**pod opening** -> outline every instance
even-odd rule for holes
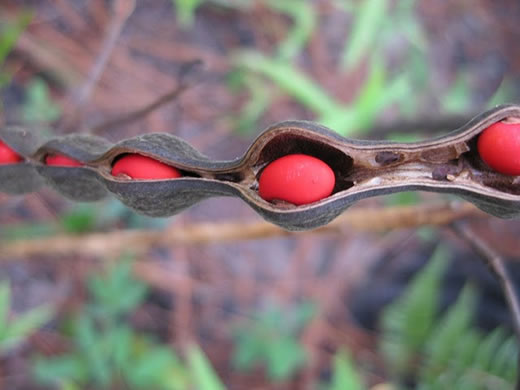
[[[55,153],[49,153],[44,156],[43,160],[45,165],[49,166],[70,167],[81,167],[85,164],[75,159],[70,157],[63,154]]]
[[[122,153],[114,158],[111,165],[111,174],[115,177],[126,177],[132,180],[162,180],[175,179],[183,177],[201,177],[193,172],[189,172],[178,168],[154,158],[136,153]]]
[[[293,154],[302,154],[314,157],[322,161],[328,165],[334,173],[335,179],[335,183],[332,194],[349,189],[354,185],[353,181],[348,177],[351,175],[353,166],[353,159],[342,151],[332,146],[325,143],[307,138],[300,135],[290,134],[282,134],[271,139],[262,149],[255,165],[260,168],[257,174],[257,180],[268,164],[282,157]]]
[[[24,158],[20,155],[13,149],[5,143],[4,142],[0,140],[0,165],[18,164],[24,161]]]
[[[231,182],[236,183],[240,183],[244,178],[244,174],[241,172],[230,172],[226,173],[219,173],[214,175],[215,180]]]
[[[484,160],[479,151],[478,145],[480,134],[468,141],[468,143],[470,150],[462,155],[461,157],[465,166],[469,168],[473,179],[485,186],[490,187],[499,191],[516,195],[520,195],[520,176],[500,172],[495,168],[491,166]]]

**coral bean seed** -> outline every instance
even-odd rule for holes
[[[485,163],[498,172],[503,174],[516,176],[520,174],[520,123],[504,122],[498,122],[485,129],[478,138],[477,146],[479,154],[482,159]]]
[[[259,195],[266,201],[281,200],[297,205],[301,205],[315,202],[331,195],[335,185],[335,176],[333,170],[324,162],[317,158],[308,155],[300,154],[292,154],[279,158],[271,163],[262,171],[259,181]]]
[[[1,141],[0,142],[0,164],[10,164],[17,163],[23,160],[23,158],[14,151],[11,148]]]
[[[129,154],[122,157],[116,161],[112,168],[112,176],[126,175],[133,179],[146,179],[150,180],[178,178],[182,176],[181,172],[176,168],[149,157],[137,154]]]
[[[45,161],[46,165],[53,166],[75,167],[79,167],[84,165],[79,161],[74,159],[67,156],[61,155],[47,155],[45,159]]]

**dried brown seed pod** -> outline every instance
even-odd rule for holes
[[[16,128],[0,129],[0,138],[30,161],[18,169],[35,170],[61,193],[75,200],[98,200],[109,191],[130,207],[141,213],[152,216],[167,216],[172,215],[206,198],[217,196],[233,196],[240,197],[266,219],[288,230],[302,230],[314,228],[327,223],[357,201],[374,196],[404,191],[417,190],[455,194],[475,204],[483,210],[498,217],[508,218],[520,215],[520,177],[504,175],[491,169],[478,155],[477,142],[479,134],[494,123],[509,118],[520,118],[520,105],[504,105],[483,113],[460,128],[438,138],[414,143],[401,143],[381,141],[363,141],[344,138],[324,127],[312,122],[300,121],[288,121],[273,125],[258,137],[242,157],[231,161],[212,161],[180,138],[167,134],[149,134],[125,140],[113,145],[98,137],[83,135],[68,136],[49,141],[35,151]],[[335,185],[331,195],[316,202],[298,206],[282,202],[268,202],[258,195],[258,178],[263,169],[271,162],[288,154],[306,154],[322,160],[334,171]],[[111,173],[112,164],[118,157],[128,153],[142,154],[174,167],[183,173],[181,178],[165,180],[133,180],[123,177],[114,177]],[[0,190],[24,192],[33,191],[38,186],[28,184],[13,171],[0,166],[0,178],[9,178],[19,184],[0,182]],[[41,162],[47,153],[60,153],[82,162],[85,166],[72,168],[44,166]]]

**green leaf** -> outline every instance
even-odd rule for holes
[[[7,324],[10,307],[10,286],[8,281],[2,281],[0,284],[0,341],[8,325]]]
[[[482,341],[482,335],[478,332],[472,329],[470,329],[462,335],[460,339],[457,342],[452,358],[452,362],[450,365],[451,371],[453,371],[459,376],[463,375],[465,370],[469,367],[471,367],[475,358],[475,355]]]
[[[30,334],[50,320],[53,314],[53,310],[49,307],[42,306],[33,309],[20,316],[10,323],[4,331],[3,337],[0,341],[0,351],[10,348],[19,343],[29,336]]]
[[[192,26],[194,19],[196,9],[202,4],[204,0],[171,0],[173,5],[176,9],[177,13],[177,21],[180,25],[184,27],[188,27]]]
[[[33,14],[29,12],[22,12],[17,18],[17,20],[13,23],[4,24],[0,30],[0,66],[4,63],[5,59],[12,49],[17,40],[20,35],[26,28],[33,18]]]
[[[398,205],[402,206],[407,205],[414,205],[419,203],[421,199],[419,194],[416,192],[410,191],[407,191],[388,195],[384,198],[385,204],[390,205]]]
[[[94,310],[110,317],[115,317],[129,312],[136,308],[143,300],[147,291],[146,286],[141,282],[133,277],[131,258],[125,258],[116,262],[109,270],[106,276],[102,277],[96,276],[91,277],[88,281],[88,288],[95,301]]]
[[[495,355],[490,369],[490,373],[502,378],[512,383],[515,381],[517,373],[517,365],[516,363],[518,359],[518,345],[515,336],[510,336],[499,348]]]
[[[352,359],[346,350],[341,350],[334,356],[333,365],[333,371],[332,382],[328,390],[361,390],[365,389],[354,365]]]
[[[120,325],[108,330],[110,334],[108,338],[111,344],[110,350],[112,351],[112,355],[114,363],[117,368],[122,369],[126,368],[130,361],[131,355],[131,351],[132,345],[134,341],[134,334],[131,328],[125,325]]]
[[[504,330],[500,328],[496,328],[495,330],[485,337],[483,341],[480,344],[474,355],[474,363],[473,367],[480,371],[484,371],[485,372],[491,369],[494,360],[496,356],[497,351],[504,341],[506,336]]]
[[[298,339],[297,335],[305,326],[315,313],[315,305],[311,302],[305,301],[287,311],[283,311],[281,307],[273,306],[261,311],[256,317],[257,319],[246,326],[236,330],[234,334],[235,340],[233,358],[234,366],[241,370],[251,369],[256,364],[263,364],[271,378],[278,380],[287,378],[305,362],[305,352]]]
[[[423,138],[421,136],[417,134],[405,133],[392,133],[394,134],[389,134],[386,138],[391,141],[400,142],[414,142],[419,141]]]
[[[10,81],[12,77],[12,74],[7,72],[7,71],[2,72],[4,73],[0,72],[0,88],[2,88],[7,85]],[[0,109],[2,109],[2,101],[0,101]]]
[[[38,357],[34,363],[33,370],[33,374],[35,378],[40,384],[55,385],[65,382],[73,382],[84,383],[87,378],[87,374],[86,367],[80,356],[75,354],[65,354],[58,357],[48,358]]]
[[[410,96],[411,87],[407,74],[401,75],[386,83],[386,72],[383,64],[379,61],[374,60],[372,66],[371,74],[362,89],[358,97],[354,103],[358,126],[360,130],[367,130],[372,127],[379,113],[386,107],[405,98],[409,100]],[[413,102],[408,103],[413,105]]]
[[[443,112],[447,114],[451,114],[464,113],[468,111],[471,103],[471,90],[467,78],[464,74],[459,74],[456,79],[450,90],[443,96],[441,100],[441,104]]]
[[[272,343],[267,346],[267,371],[270,378],[276,381],[287,379],[295,373],[295,371],[303,365],[306,359],[305,351],[302,345],[298,341],[291,338],[281,338],[278,342]]]
[[[502,104],[508,103],[514,99],[514,87],[512,87],[513,83],[509,80],[505,78],[500,85],[488,102],[487,107],[491,108],[497,105]]]
[[[92,318],[85,315],[80,315],[76,323],[76,330],[75,339],[78,344],[78,353],[84,356],[88,364],[90,374],[95,382],[99,385],[106,386],[110,383],[113,372],[113,368],[109,363],[109,352],[107,346],[108,344],[101,333],[97,332]]]
[[[366,0],[359,3],[360,5],[356,13],[352,28],[343,53],[342,63],[344,68],[351,69],[356,66],[364,55],[375,50],[375,43],[377,35],[381,29],[381,26],[387,13],[387,0]]]
[[[351,107],[347,110],[343,108],[326,113],[320,120],[324,125],[333,129],[344,136],[350,135],[355,132],[358,133],[366,132],[371,129],[375,122],[379,113],[387,106],[409,96],[411,88],[408,77],[405,75],[400,76],[389,82],[386,82],[386,72],[382,62],[374,58],[369,76],[359,92],[355,100],[351,103]]]
[[[309,322],[313,318],[317,311],[316,306],[313,302],[308,301],[304,301],[293,308],[290,314],[290,320],[289,322],[290,326],[288,330],[292,333],[298,332],[302,330]]]
[[[287,14],[294,20],[294,24],[287,37],[278,47],[278,58],[287,60],[293,57],[299,53],[305,45],[314,31],[316,24],[315,10],[312,5],[298,0],[286,0],[282,1],[276,0],[269,0],[268,3],[270,7],[279,12]]]
[[[254,364],[264,356],[264,351],[265,347],[264,340],[254,334],[250,334],[247,329],[241,329],[236,332],[232,362],[235,367],[240,370],[248,370],[252,368]]]
[[[272,96],[264,81],[258,76],[253,74],[249,74],[241,78],[240,82],[246,87],[249,93],[249,98],[243,107],[237,119],[234,127],[239,133],[246,134],[251,134],[256,131],[256,122],[272,101]]]
[[[192,374],[193,379],[197,386],[197,390],[225,390],[225,386],[220,380],[211,365],[211,364],[205,355],[197,345],[191,345],[187,351],[187,355],[188,365]]]
[[[439,245],[433,254],[427,266],[419,273],[413,279],[403,295],[385,309],[382,318],[383,337],[381,345],[382,352],[391,370],[396,375],[405,375],[410,368],[410,364],[413,358],[425,345],[435,323],[435,316],[438,309],[438,293],[442,275],[446,267],[448,254],[445,247]]]
[[[253,52],[245,52],[235,57],[235,62],[238,66],[242,66],[252,72],[260,73],[269,78],[284,91],[304,105],[320,115],[327,115],[333,112],[339,112],[344,109],[339,106],[321,87],[313,82],[305,75],[286,62],[268,58],[259,53]]]
[[[127,313],[135,309],[139,304],[143,302],[147,292],[147,288],[142,284],[136,284],[125,290],[125,294],[119,297],[118,302],[117,308],[118,312],[122,314]]]
[[[26,101],[22,108],[22,114],[24,121],[31,123],[51,122],[57,120],[61,115],[61,108],[53,102],[50,96],[48,87],[45,81],[39,78],[34,78],[28,85],[26,91]]]
[[[78,385],[72,382],[63,382],[61,385],[61,386],[60,390],[82,390]]]
[[[134,384],[134,386],[146,389],[153,388],[168,390],[186,390],[191,389],[190,384],[190,376],[187,368],[185,367],[171,348],[160,346],[146,338],[133,336],[133,349],[132,356],[125,367],[124,372],[128,382]]]
[[[0,235],[3,240],[7,241],[12,240],[33,238],[49,236],[54,235],[59,231],[56,225],[52,223],[48,223],[42,224],[32,223],[34,224],[17,224],[10,226],[5,226],[0,228]]]
[[[164,373],[176,365],[176,360],[172,353],[172,351],[167,348],[162,348],[157,346],[149,349],[143,357],[137,361],[134,361],[133,367],[126,373],[131,383],[138,388],[150,388],[150,386],[156,386],[160,384]]]
[[[75,234],[79,234],[88,232],[93,230],[95,226],[96,220],[96,215],[93,208],[89,207],[77,206],[73,211],[66,214],[60,217],[60,223],[62,227],[66,232]]]
[[[367,116],[371,112],[373,112],[375,107],[380,105],[379,103],[382,94],[385,89],[386,70],[381,61],[375,57],[371,65],[369,76],[363,86],[359,93],[355,103],[359,118]]]
[[[420,373],[421,382],[432,383],[437,378],[440,373],[445,371],[450,366],[451,356],[454,354],[457,343],[470,328],[470,326],[476,303],[476,292],[470,285],[466,285],[459,296],[456,302],[440,320],[433,331],[425,348],[427,352],[427,359]]]

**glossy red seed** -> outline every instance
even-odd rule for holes
[[[1,141],[0,142],[0,164],[14,164],[22,161],[24,159],[19,155],[13,150],[11,148]]]
[[[335,176],[333,170],[324,162],[314,157],[302,154],[292,154],[279,158],[268,165],[262,172],[259,181],[259,193],[262,198],[268,201],[277,200],[282,200],[297,205],[302,205],[318,201],[331,195],[335,184]]]
[[[46,165],[53,166],[78,167],[83,166],[83,163],[75,159],[62,155],[47,155],[45,159],[45,161]]]
[[[146,179],[150,180],[159,179],[165,179],[178,178],[182,176],[181,172],[176,168],[149,157],[137,154],[129,154],[122,157],[116,161],[112,168],[112,176],[126,175],[134,179]]]
[[[484,161],[488,165],[496,171],[503,174],[516,176],[520,174],[520,123],[498,122],[485,129],[478,138],[477,148],[480,156]]]

